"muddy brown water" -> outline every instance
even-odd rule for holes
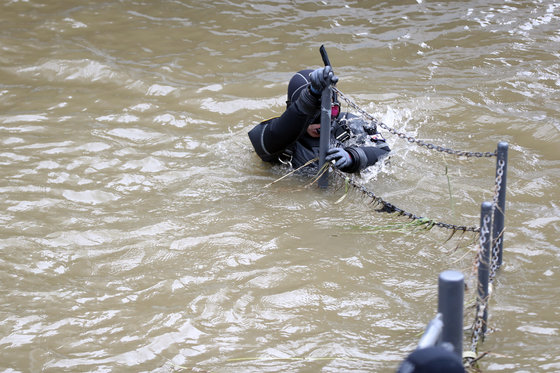
[[[322,66],[318,48],[324,43],[340,81],[337,87],[370,113],[400,131],[442,146],[471,151],[493,151],[500,140],[510,144],[504,264],[498,274],[490,304],[489,332],[479,352],[492,352],[479,363],[483,372],[560,372],[559,280],[560,82],[560,4],[556,1],[232,1],[102,1],[94,2],[14,0],[0,4],[0,370],[8,372],[108,371],[281,372],[392,372],[414,347],[437,308],[437,274],[450,268],[464,272],[467,283],[466,307],[473,301],[475,242],[472,235],[449,237],[449,231],[436,228],[428,232],[400,229],[408,220],[379,212],[355,189],[337,204],[345,189],[334,180],[327,191],[304,187],[310,179],[297,174],[268,186],[288,171],[262,163],[254,153],[245,133],[256,123],[283,112],[287,82],[294,71]],[[367,171],[358,180],[369,189],[407,211],[452,224],[478,226],[480,203],[492,199],[496,159],[464,159],[429,151],[384,132],[394,151],[389,163]],[[465,308],[465,327],[474,321],[473,309]],[[464,346],[469,350],[470,334],[465,333]]]

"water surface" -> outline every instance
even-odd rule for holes
[[[437,307],[437,274],[450,268],[464,272],[467,282],[466,307],[473,302],[475,240],[471,234],[446,241],[451,232],[437,228],[429,232],[375,228],[407,223],[407,219],[377,212],[369,200],[353,189],[340,204],[345,187],[334,179],[327,191],[304,187],[310,179],[294,175],[270,185],[288,170],[260,162],[246,136],[254,124],[283,112],[287,81],[296,70],[322,65],[318,49],[324,43],[340,80],[338,87],[366,110],[394,128],[430,142],[459,150],[494,151],[499,140],[510,143],[504,264],[497,277],[490,305],[490,331],[479,352],[492,351],[481,362],[482,371],[560,371],[558,282],[560,271],[558,185],[560,180],[558,148],[560,137],[559,3],[552,1],[335,1],[214,1],[120,1],[87,3],[14,0],[0,4],[0,301],[0,369],[15,372],[61,371],[328,372],[392,372],[413,348]],[[478,226],[480,203],[492,199],[495,159],[458,158],[426,150],[384,132],[394,151],[389,163],[369,170],[358,179],[370,190],[409,212],[452,224]],[[465,327],[474,321],[473,309],[465,308]]]

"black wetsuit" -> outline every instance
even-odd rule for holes
[[[280,116],[260,123],[251,130],[248,134],[256,152],[263,161],[289,163],[295,168],[299,168],[309,161],[317,157],[319,153],[319,138],[311,137],[306,131],[309,124],[318,122],[318,113],[320,109],[320,99],[306,90],[294,103],[290,104],[284,113]],[[352,165],[342,171],[351,173],[359,171],[374,164],[382,157],[389,153],[390,149],[383,138],[377,131],[376,123],[367,123],[358,116],[348,113],[341,113],[331,124],[330,147],[343,147],[351,156],[353,160]],[[314,162],[316,168],[318,162]]]

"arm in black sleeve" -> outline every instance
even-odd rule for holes
[[[376,145],[378,146],[360,147],[352,146],[344,148],[351,156],[353,160],[352,165],[340,171],[351,173],[357,172],[376,163],[380,159],[389,153],[390,149],[388,145],[383,141],[379,141]]]
[[[294,103],[289,106],[283,114],[279,117],[262,123],[253,128],[249,133],[250,139],[258,155],[265,161],[270,161],[274,159],[274,155],[281,152],[294,142],[306,131],[307,127],[314,118],[318,111],[320,106],[320,100],[309,91],[309,89],[305,89]]]

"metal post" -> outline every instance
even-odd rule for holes
[[[493,234],[492,241],[497,248],[498,252],[498,258],[497,263],[498,269],[502,264],[503,250],[504,232],[506,189],[507,164],[508,162],[508,142],[499,142],[497,149],[496,178],[496,187],[498,190],[498,194],[497,205],[495,206],[493,220],[493,228],[492,230]]]
[[[429,323],[424,333],[419,342],[417,347],[418,349],[425,348],[438,345],[440,343],[443,327],[442,315],[439,312]]]
[[[453,347],[454,353],[462,360],[463,348],[463,312],[464,290],[464,277],[462,273],[457,271],[448,270],[441,273],[439,277],[438,288],[438,312],[442,315],[443,327],[441,338],[441,343],[450,343]]]
[[[320,137],[319,162],[320,172],[324,171],[318,182],[319,187],[324,189],[328,187],[328,168],[325,163],[326,154],[329,147],[330,135],[331,113],[331,88],[330,85],[323,89],[321,100],[321,118]],[[327,167],[323,171],[322,167]]]
[[[487,330],[487,319],[488,311],[487,306],[489,294],[489,274],[491,254],[491,241],[490,228],[491,222],[492,202],[483,202],[481,206],[480,237],[480,249],[478,261],[478,287],[477,310],[477,318],[482,318],[482,338]],[[480,313],[482,310],[482,316]]]

